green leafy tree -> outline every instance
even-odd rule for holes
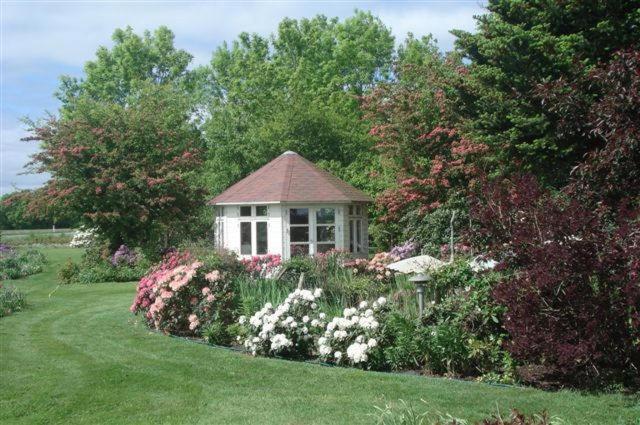
[[[640,41],[640,11],[637,1],[604,0],[600,1],[569,0],[560,2],[553,0],[520,1],[508,0],[490,0],[487,7],[490,12],[477,18],[477,32],[452,31],[459,38],[456,42],[457,50],[470,60],[469,77],[461,86],[460,112],[466,117],[465,129],[472,137],[491,146],[495,171],[508,173],[517,168],[533,172],[548,184],[559,186],[567,179],[571,168],[594,146],[579,135],[570,136],[557,130],[559,117],[534,92],[539,84],[560,79],[571,80],[585,75],[600,62],[606,62],[616,50]]]
[[[49,205],[44,209],[35,211],[29,207],[38,197],[42,196],[42,189],[34,190],[21,190],[3,195],[0,199],[0,229],[33,229],[48,228],[54,225],[58,227],[74,227],[78,222],[78,217],[73,212],[56,209]]]
[[[135,96],[130,96],[124,104],[96,100],[88,96],[82,96],[74,102],[73,107],[61,118],[52,117],[42,124],[33,126],[31,139],[41,142],[42,151],[33,157],[33,170],[52,174],[42,196],[35,200],[33,207],[42,210],[44,205],[54,205],[79,213],[88,224],[99,229],[99,233],[109,241],[112,249],[123,243],[151,248],[165,246],[188,229],[191,220],[203,205],[201,192],[194,184],[194,174],[200,170],[203,144],[199,132],[191,121],[189,100],[180,92],[168,86],[150,85],[141,88]]]
[[[112,37],[114,45],[111,49],[99,46],[95,59],[86,63],[84,69],[84,77],[80,79],[62,75],[57,96],[63,104],[63,110],[71,107],[79,96],[85,96],[96,100],[113,102],[123,104],[133,94],[147,83],[162,84],[172,84],[185,90],[194,90],[193,79],[197,76],[186,69],[193,58],[188,52],[174,48],[174,33],[163,25],[152,33],[146,30],[142,36],[136,35],[131,27],[116,30]]]
[[[312,161],[318,162],[359,186],[373,190],[366,182],[367,164],[376,162],[371,151],[372,143],[358,106],[358,97],[389,76],[393,52],[393,37],[380,20],[365,12],[357,12],[354,16],[341,21],[320,16],[301,20],[285,19],[280,23],[277,33],[269,39],[244,33],[229,46],[225,44],[215,52],[209,70],[210,95],[209,118],[203,127],[208,146],[208,171],[205,177],[207,187],[215,193],[220,191],[286,150],[295,150]]]

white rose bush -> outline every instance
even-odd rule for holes
[[[245,349],[253,355],[277,356],[302,359],[317,358],[330,363],[368,368],[374,366],[382,357],[380,343],[383,338],[383,324],[388,312],[387,299],[382,297],[370,304],[364,300],[357,307],[345,308],[342,317],[335,317],[327,323],[325,313],[319,311],[317,301],[322,295],[322,290],[317,288],[313,290],[297,289],[288,295],[284,302],[275,307],[270,302],[248,319],[241,315],[239,322],[247,331],[244,338],[238,337]]]
[[[362,301],[357,307],[345,308],[342,317],[334,317],[326,326],[324,333],[317,341],[318,356],[324,361],[341,365],[347,365],[368,368],[374,367],[382,358],[382,346],[384,322],[389,311],[386,298],[382,297],[370,304],[366,301]]]
[[[239,323],[247,328],[247,333],[244,340],[240,337],[240,341],[246,350],[255,355],[279,356],[294,358],[308,358],[313,355],[314,349],[315,336],[321,333],[324,329],[325,324],[324,319],[325,315],[319,312],[317,302],[322,294],[322,290],[318,288],[313,290],[297,289],[288,295],[284,301],[275,307],[270,303],[265,304],[263,308],[247,319],[244,315],[239,318]]]

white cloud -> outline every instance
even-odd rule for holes
[[[21,174],[26,171],[24,165],[29,161],[29,157],[38,151],[37,143],[33,142],[24,142],[19,139],[27,135],[26,131],[17,127],[9,129],[1,129],[0,134],[0,195],[13,191],[15,189],[27,189],[37,187],[41,185],[47,180],[47,175],[41,174],[37,175],[33,174]]]
[[[235,39],[241,31],[256,32],[265,35],[275,31],[279,22],[285,17],[300,18],[322,13],[328,16],[349,16],[355,8],[370,9],[381,17],[384,22],[392,27],[399,40],[410,31],[418,35],[432,33],[449,48],[453,37],[447,33],[452,28],[473,29],[473,14],[483,11],[478,3],[467,2],[383,3],[372,3],[368,8],[366,3],[331,2],[299,3],[286,2],[264,3],[200,3],[94,3],[74,3],[47,4],[31,3],[13,3],[3,5],[4,59],[11,62],[23,62],[48,60],[68,65],[79,66],[93,57],[96,47],[100,45],[109,45],[113,29],[130,25],[136,30],[153,29],[161,25],[167,25],[174,31],[178,45],[189,50],[191,45],[197,45],[199,49],[193,51],[199,63],[208,61],[211,53],[222,41]]]

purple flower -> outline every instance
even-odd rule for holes
[[[0,243],[0,253],[11,253],[14,251],[12,247],[7,244],[3,243]]]
[[[112,265],[116,266],[124,264],[131,266],[137,262],[138,258],[138,254],[130,249],[130,248],[123,244],[118,249],[112,256],[110,261]]]
[[[391,250],[389,254],[401,260],[414,256],[418,251],[419,247],[418,243],[412,240],[409,240],[404,243],[400,245],[394,246]]]

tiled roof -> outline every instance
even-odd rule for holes
[[[212,205],[228,203],[261,202],[372,202],[371,198],[366,194],[318,167],[295,152],[287,151],[253,173],[233,185],[208,202]]]

